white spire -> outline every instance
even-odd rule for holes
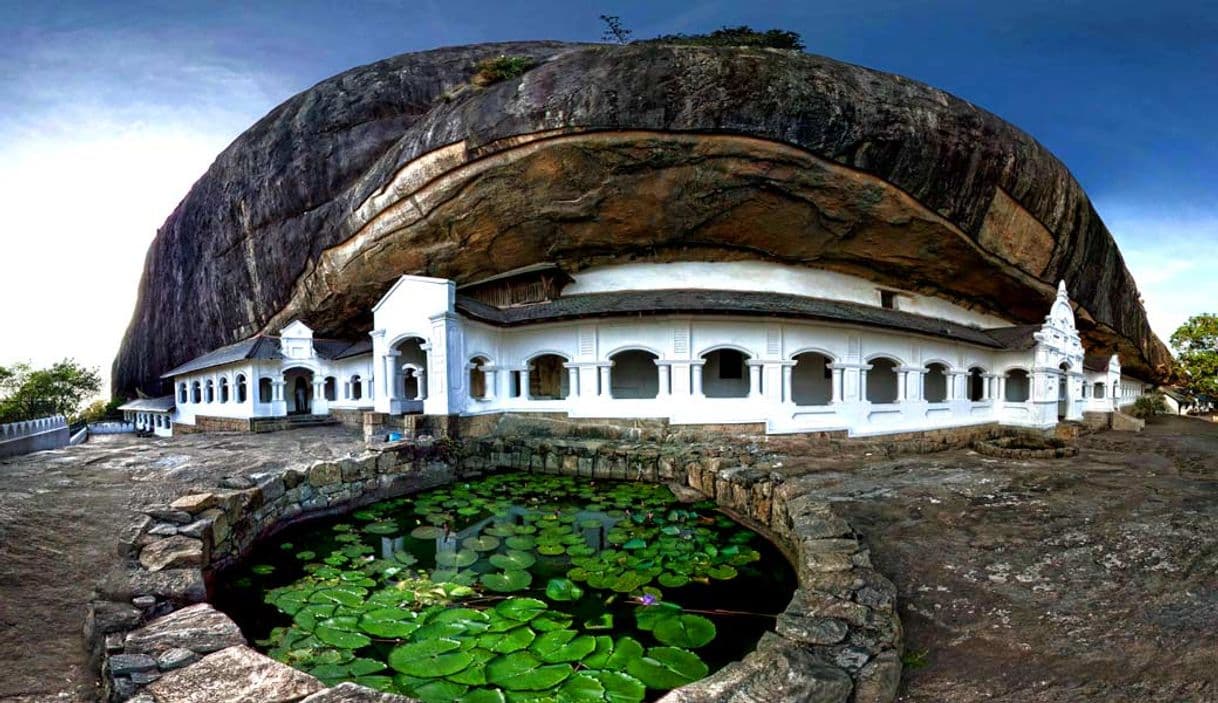
[[[1065,280],[1063,278],[1059,283],[1057,294],[1058,299],[1068,299],[1069,297]]]

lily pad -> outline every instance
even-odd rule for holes
[[[425,540],[429,540],[439,538],[444,536],[445,532],[443,528],[431,525],[422,525],[411,530],[410,536],[416,539]]]
[[[549,579],[546,590],[546,594],[548,598],[554,601],[572,601],[580,599],[583,595],[583,589],[573,583],[570,579],[560,578]]]
[[[461,542],[464,548],[480,552],[490,551],[496,549],[500,544],[500,539],[490,535],[484,535],[477,537],[468,537]]]
[[[522,651],[502,656],[488,663],[486,669],[488,682],[509,691],[543,691],[554,687],[569,677],[574,672],[569,664],[543,664],[538,657],[527,651]]]
[[[527,552],[515,550],[510,550],[504,554],[494,554],[489,557],[489,563],[498,568],[506,570],[515,569],[526,569],[532,566],[536,562],[536,558],[531,554]]]
[[[695,654],[687,650],[673,647],[653,647],[647,650],[646,656],[628,662],[625,671],[648,687],[661,690],[667,690],[679,687],[705,677],[708,672],[708,666]]]
[[[363,531],[371,534],[382,535],[389,535],[398,533],[400,529],[396,522],[388,521],[383,522],[377,522],[368,524],[363,527]]]
[[[498,592],[511,592],[523,590],[529,587],[532,581],[532,576],[528,571],[515,569],[481,575],[480,580],[486,588]]]
[[[663,619],[656,623],[653,632],[656,639],[665,644],[685,648],[696,648],[701,647],[713,640],[716,635],[716,628],[713,622],[706,618],[698,615],[683,613],[675,616]]]
[[[436,564],[443,567],[463,568],[474,564],[478,559],[478,553],[470,549],[462,549],[455,551],[441,551],[436,553]]]
[[[495,605],[494,611],[502,617],[521,622],[528,622],[546,611],[548,606],[542,601],[534,598],[509,598]]]
[[[458,640],[445,638],[435,638],[398,646],[389,653],[388,662],[393,669],[408,675],[423,678],[444,677],[462,670],[472,662],[473,656],[468,652],[460,650],[461,644]]]
[[[579,635],[571,630],[557,630],[546,633],[537,639],[529,649],[543,661],[547,663],[578,662],[593,652],[596,648],[596,642],[594,637],[586,635]]]

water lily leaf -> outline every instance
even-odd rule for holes
[[[526,589],[531,583],[532,577],[528,571],[514,569],[496,573],[483,574],[480,579],[484,586],[491,590],[498,592],[512,592]]]
[[[458,699],[468,691],[470,687],[441,679],[434,679],[410,688],[409,695],[425,703],[449,703]]]
[[[609,671],[595,671],[588,674],[595,677],[602,685],[604,690],[603,699],[606,703],[640,703],[645,697],[646,689],[643,683],[632,676],[621,672]]]
[[[318,590],[311,595],[310,601],[316,603],[335,603],[349,607],[357,607],[363,604],[367,589],[356,586],[335,586]]]
[[[549,610],[540,614],[530,622],[530,627],[539,632],[546,632],[565,629],[571,625],[573,618],[570,614],[552,610]]]
[[[494,611],[502,617],[520,622],[530,621],[547,610],[548,606],[542,601],[534,598],[509,598],[495,605]]]
[[[644,654],[644,649],[638,641],[628,636],[617,639],[614,645],[613,651],[602,668],[609,670],[624,671],[630,662],[642,658]]]
[[[626,672],[640,681],[648,687],[661,690],[673,689],[700,679],[707,675],[709,667],[695,654],[687,650],[673,647],[653,647],[648,649],[645,657],[635,659],[627,663]]]
[[[251,567],[251,572],[258,575],[269,575],[275,571],[275,566],[268,564],[258,564]]]
[[[564,578],[555,578],[549,580],[546,589],[546,593],[547,597],[554,601],[571,601],[580,599],[583,595],[583,590],[568,579]]]
[[[505,538],[504,543],[509,549],[521,551],[533,549],[536,544],[536,540],[528,536],[514,536]]]
[[[363,531],[371,534],[382,535],[389,535],[399,533],[400,529],[396,522],[389,521],[371,523],[363,527]]]
[[[713,622],[706,618],[698,615],[683,613],[675,616],[659,620],[654,626],[653,633],[657,640],[665,644],[685,648],[696,648],[701,647],[713,640],[716,635],[716,628]]]
[[[712,567],[706,571],[707,575],[718,580],[729,580],[736,577],[738,571],[733,567],[727,564],[723,564]]]
[[[517,550],[510,550],[505,554],[495,554],[489,557],[489,562],[494,566],[503,570],[518,569],[527,569],[535,564],[536,558],[530,553]]]
[[[678,588],[686,585],[690,582],[688,576],[679,573],[665,572],[658,577],[659,584],[667,588]]]
[[[432,638],[395,647],[389,654],[388,663],[395,670],[409,675],[424,678],[445,677],[464,669],[473,661],[473,657],[468,651],[460,651],[461,644],[458,640],[446,638]]]
[[[499,654],[507,654],[528,648],[536,638],[536,633],[528,627],[516,627],[508,632],[492,632],[482,635],[479,639],[479,646]]]
[[[413,529],[410,533],[411,537],[422,540],[428,540],[440,538],[444,536],[445,532],[443,528],[430,525],[423,525]]]
[[[455,551],[441,551],[437,552],[435,557],[437,565],[444,567],[464,568],[473,564],[478,560],[478,553],[470,549],[462,549]]]
[[[486,668],[487,678],[490,683],[509,691],[540,691],[552,688],[567,678],[574,672],[569,664],[542,664],[538,658],[526,650],[505,655],[489,662]]]
[[[536,551],[540,554],[547,556],[555,556],[563,554],[567,549],[564,545],[557,543],[551,543],[541,544],[539,543],[536,548]]]
[[[369,619],[367,615],[360,623],[360,627],[363,632],[378,638],[401,639],[409,636],[421,627],[418,623],[411,621]]]
[[[457,699],[458,703],[507,703],[502,690],[495,688],[479,688],[470,691],[460,698]]]
[[[571,630],[556,630],[544,634],[537,639],[530,648],[541,660],[548,663],[577,662],[592,653],[596,647],[596,642],[594,637],[586,635],[579,635]]]
[[[585,621],[584,628],[588,630],[608,630],[612,629],[614,621],[612,613],[606,612],[596,618]]]
[[[296,554],[296,558],[303,561],[308,561],[316,558],[317,554],[313,551],[307,550],[302,550]]]
[[[603,703],[605,690],[602,683],[596,678],[586,673],[579,673],[566,680],[558,690],[558,700],[562,703]]]
[[[362,634],[339,629],[330,625],[320,624],[313,630],[318,639],[326,644],[344,649],[358,649],[371,644],[371,639]]]
[[[499,538],[489,535],[484,535],[477,537],[468,537],[461,542],[464,548],[480,552],[490,551],[496,549],[500,544]]]
[[[387,668],[385,663],[373,659],[365,658],[356,658],[346,665],[348,675],[358,677],[382,671]]]

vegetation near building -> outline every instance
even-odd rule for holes
[[[1210,396],[1218,396],[1218,314],[1211,314],[1194,315],[1172,334],[1170,341],[1183,375],[1185,388],[1195,394]]]
[[[0,424],[30,420],[53,415],[74,416],[86,399],[99,392],[102,381],[97,370],[84,367],[72,359],[66,359],[44,369],[34,369],[29,364],[21,363],[6,367],[0,366]]]
[[[706,34],[675,34],[663,35],[638,43],[651,44],[671,44],[725,47],[753,47],[800,50],[806,49],[801,36],[795,32],[778,29],[759,31],[745,25],[734,27],[724,27]]]

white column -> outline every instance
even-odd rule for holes
[[[611,370],[612,362],[607,362],[598,366],[599,382],[599,394],[602,399],[612,399],[611,386]]]
[[[384,356],[384,371],[382,375],[384,382],[384,397],[391,401],[397,399],[397,360],[399,356],[399,352],[391,351]]]
[[[520,384],[519,391],[519,397],[524,400],[529,400],[530,398],[529,392],[530,384],[530,372],[526,365],[519,373]]]
[[[901,403],[906,401],[907,397],[908,371],[902,369],[897,371],[898,383],[896,402]]]
[[[859,401],[867,401],[867,376],[870,366],[864,366],[859,369]]]
[[[702,363],[695,363],[691,366],[692,372],[691,396],[695,398],[704,398],[703,387],[703,372],[704,362]]]
[[[284,395],[284,391],[285,381],[281,380],[272,380],[273,391],[272,396],[273,402],[281,402],[285,400]]]
[[[315,378],[313,382],[313,399],[317,401],[323,400],[324,396],[324,379]]]
[[[658,393],[659,397],[669,397],[672,393],[672,369],[670,364],[657,362],[658,384]]]
[[[579,397],[579,371],[578,367],[572,366],[567,366],[568,380],[568,393],[566,398],[570,400],[575,399]]]
[[[997,400],[1001,402],[1006,400],[1006,375],[998,376],[998,381]]]
[[[420,401],[427,399],[427,376],[426,372],[415,371],[417,379],[417,397],[414,399]]]
[[[374,394],[374,375],[370,375],[362,380],[364,386],[363,393],[363,400],[367,401],[371,401],[375,399]]]
[[[760,383],[761,379],[761,365],[749,363],[748,367],[749,373],[749,388],[748,397],[752,399],[760,397],[761,393]]]
[[[841,403],[843,399],[844,373],[844,369],[836,366],[831,367],[832,373],[831,404],[836,404]]]
[[[793,366],[785,363],[782,368],[782,401],[788,404],[793,404]],[[836,381],[836,372],[834,372],[833,380]]]

